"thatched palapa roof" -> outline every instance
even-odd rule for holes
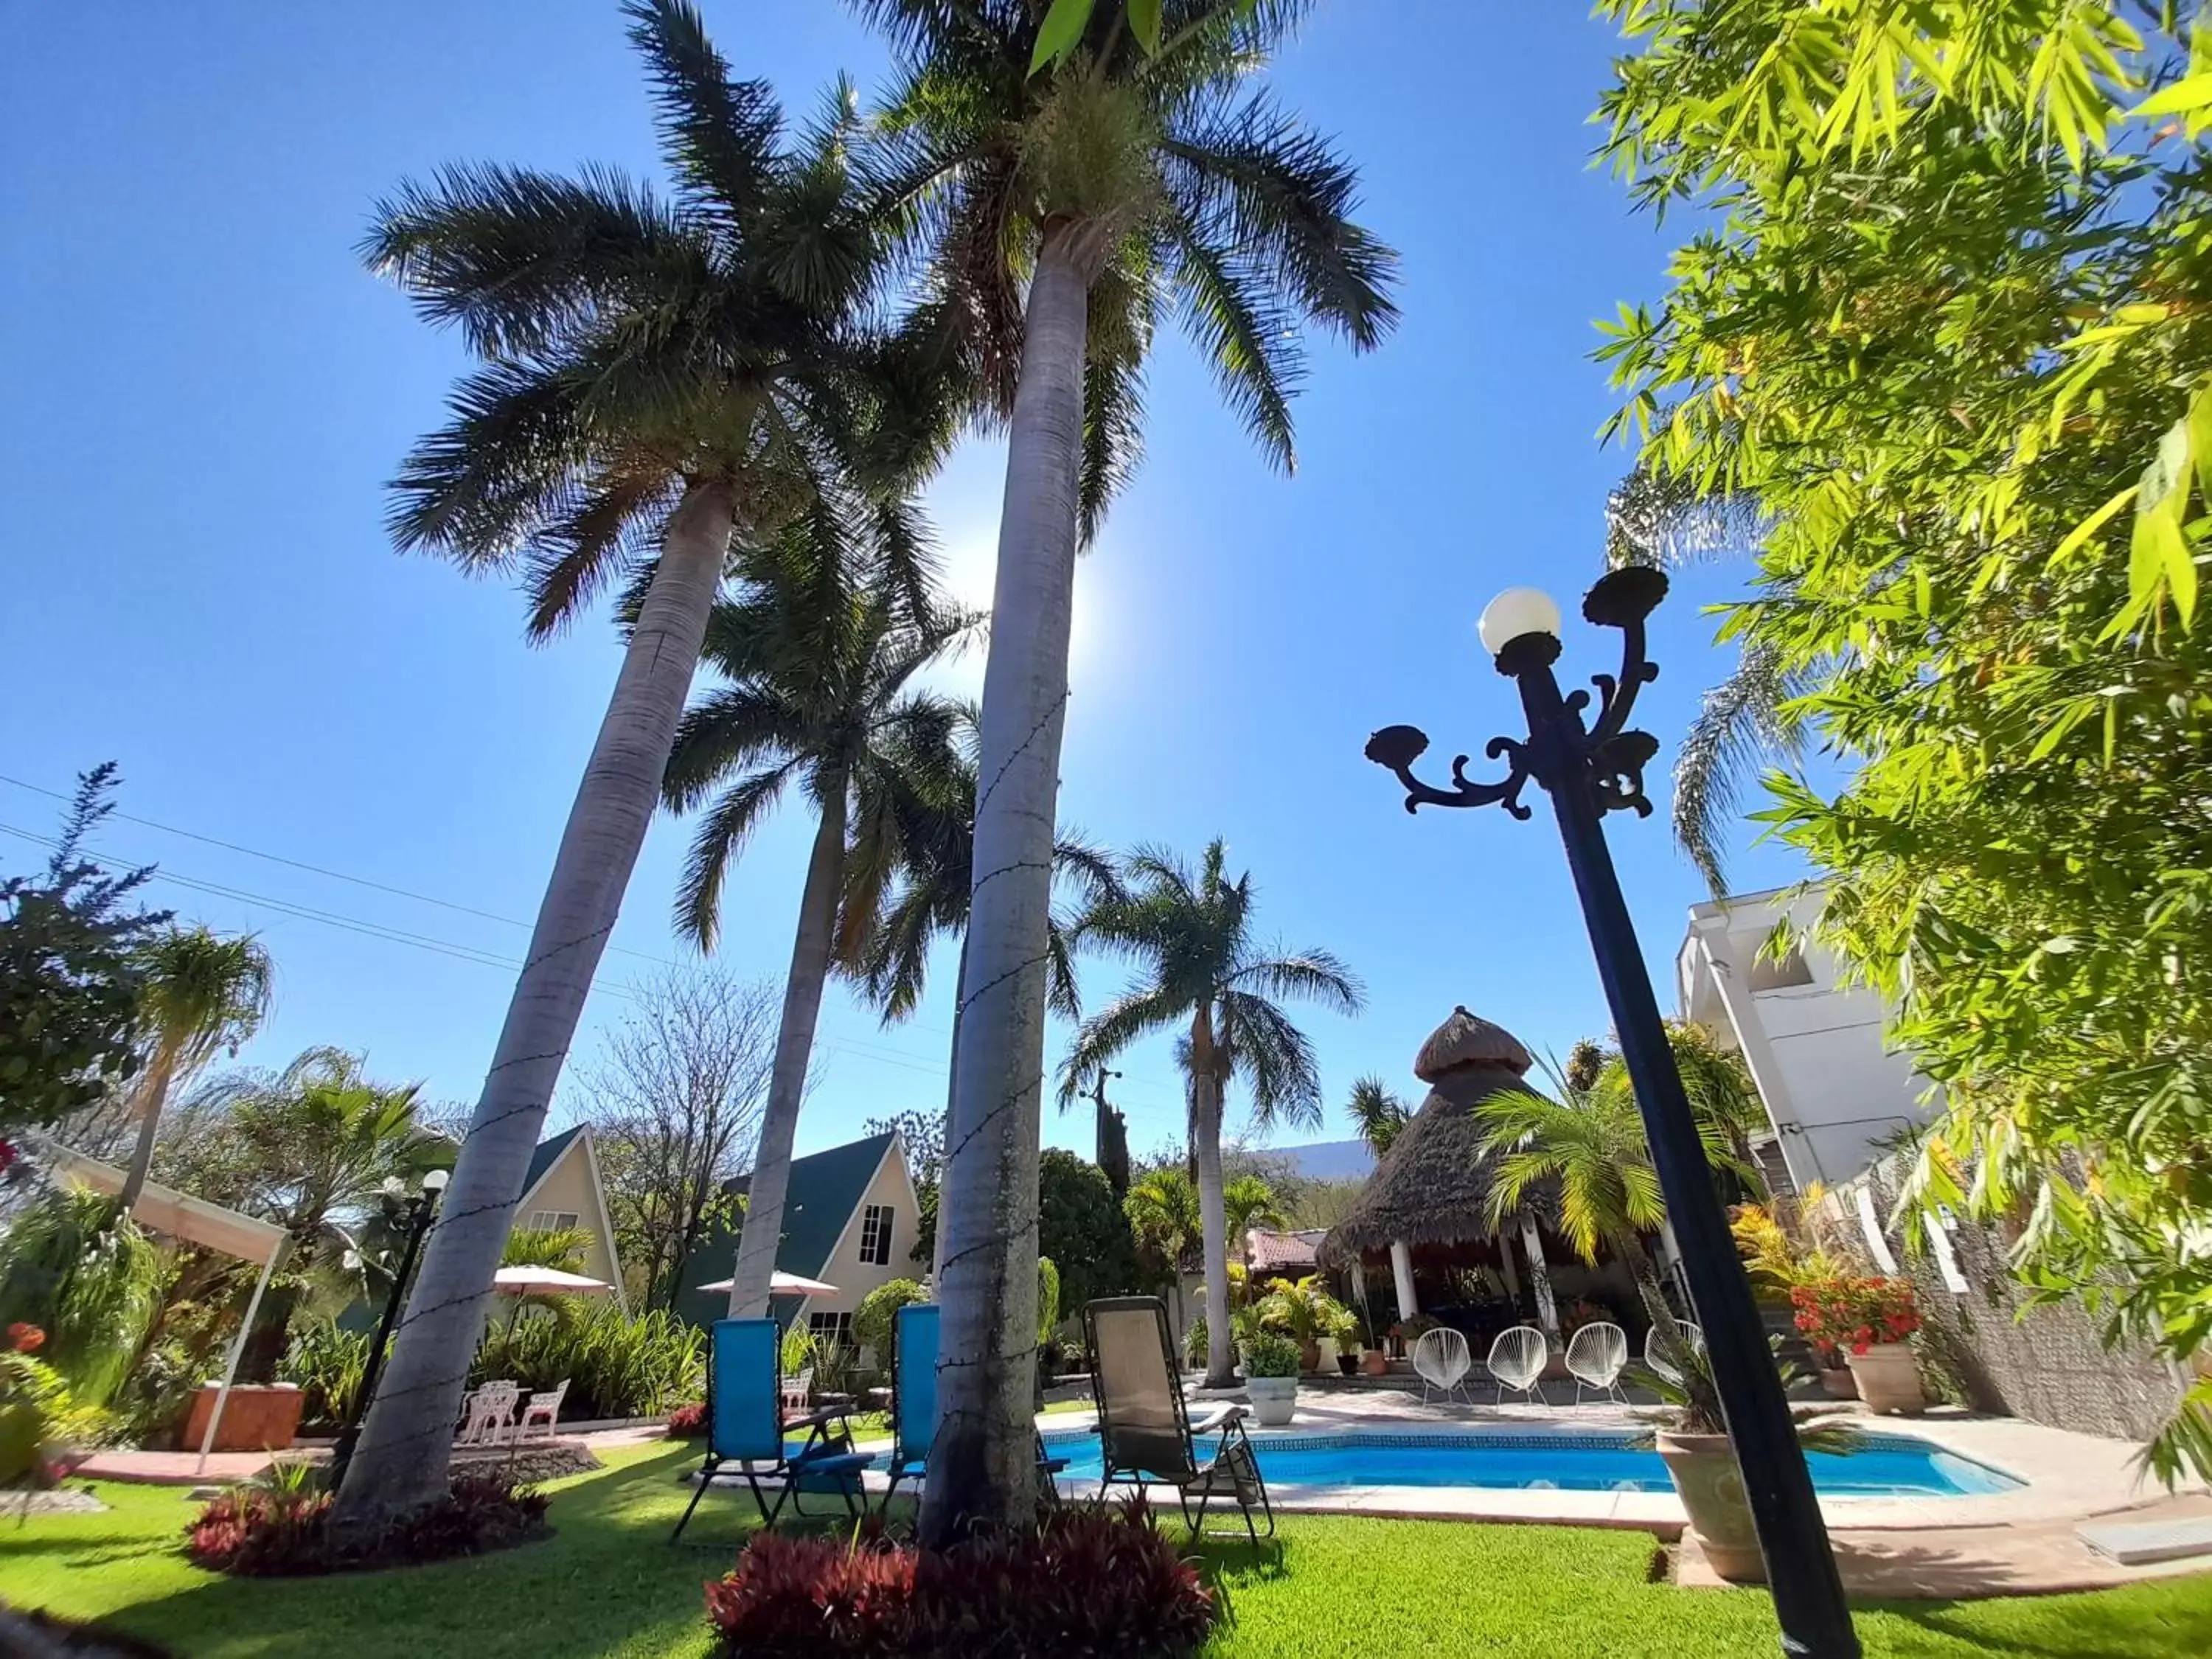
[[[1502,1091],[1520,1089],[1533,1057],[1512,1035],[1461,1006],[1424,1043],[1413,1065],[1416,1075],[1432,1085],[1429,1096],[1384,1155],[1359,1202],[1323,1239],[1317,1255],[1323,1268],[1346,1267],[1367,1252],[1384,1250],[1395,1240],[1419,1245],[1487,1238],[1494,1231],[1488,1215],[1491,1159],[1482,1148],[1485,1132],[1474,1113],[1480,1102]]]

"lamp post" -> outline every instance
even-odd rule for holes
[[[1609,572],[1584,597],[1584,619],[1623,633],[1620,673],[1593,676],[1600,700],[1588,725],[1589,691],[1562,694],[1553,669],[1561,653],[1559,608],[1547,594],[1527,587],[1502,592],[1482,614],[1479,630],[1499,671],[1516,682],[1530,729],[1526,740],[1492,738],[1485,754],[1508,762],[1508,775],[1495,782],[1469,781],[1465,754],[1454,759],[1449,788],[1423,783],[1410,769],[1429,746],[1425,734],[1409,726],[1376,732],[1364,751],[1404,785],[1409,813],[1423,805],[1463,807],[1497,804],[1518,820],[1532,815],[1518,797],[1532,778],[1551,798],[1603,985],[1673,1224],[1762,1551],[1786,1653],[1822,1659],[1857,1659],[1860,1650],[1808,1468],[1763,1328],[1712,1181],[1600,823],[1605,812],[1627,809],[1649,816],[1642,771],[1658,752],[1656,738],[1625,726],[1640,687],[1658,674],[1645,655],[1645,620],[1666,594],[1667,578],[1658,570],[1634,566]]]
[[[387,1194],[387,1212],[405,1225],[404,1243],[399,1265],[365,1363],[363,1376],[351,1410],[334,1450],[329,1486],[335,1492],[342,1484],[368,1409],[373,1402],[383,1362],[408,1286],[422,1239],[433,1224],[439,1201],[450,1179],[450,1171],[435,1168],[425,1173],[420,1190],[399,1205]]]

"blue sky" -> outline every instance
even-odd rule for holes
[[[437,907],[127,822],[110,825],[100,847],[199,884],[158,890],[184,915],[263,934],[279,969],[276,1014],[243,1060],[275,1066],[311,1042],[367,1049],[375,1071],[472,1101],[504,1007],[516,956],[537,897],[617,660],[604,615],[544,649],[526,647],[514,590],[389,548],[382,486],[464,364],[457,341],[424,327],[352,252],[378,195],[449,160],[653,167],[647,102],[612,3],[388,0],[375,7],[50,8],[14,14],[0,61],[0,441],[9,625],[0,659],[0,775],[55,791],[100,759],[122,763],[125,812],[463,907]],[[1518,8],[1508,44],[1495,7],[1336,0],[1279,66],[1275,87],[1363,164],[1366,222],[1404,254],[1403,325],[1365,360],[1319,345],[1298,415],[1297,476],[1269,471],[1178,341],[1152,367],[1149,459],[1081,573],[1061,817],[1100,842],[1197,849],[1218,833],[1260,886],[1262,930],[1336,950],[1366,979],[1370,1007],[1357,1020],[1311,1014],[1333,1115],[1310,1139],[1341,1136],[1343,1093],[1367,1070],[1411,1092],[1413,1050],[1456,1002],[1556,1050],[1607,1022],[1549,814],[1402,812],[1391,781],[1359,756],[1373,726],[1422,724],[1444,757],[1516,728],[1517,702],[1475,643],[1473,620],[1497,588],[1534,582],[1571,601],[1599,571],[1604,492],[1626,464],[1593,436],[1610,407],[1591,320],[1661,288],[1673,228],[1630,218],[1617,184],[1589,165],[1593,108],[1615,43],[1578,5]],[[832,989],[800,1148],[847,1139],[869,1115],[942,1103],[950,956],[925,1008],[890,1031]],[[802,106],[840,69],[872,86],[882,51],[830,0],[704,0],[725,53]],[[790,808],[748,849],[726,912],[724,959],[745,975],[781,976],[809,829]],[[576,1051],[587,1062],[631,981],[684,955],[666,921],[686,829],[664,818],[649,839]],[[1699,607],[1734,591],[1741,571],[1689,573],[1654,623],[1662,676],[1638,711],[1670,756],[1701,692],[1729,666]],[[1696,877],[1668,842],[1662,778],[1655,819],[1607,821],[1663,1001]],[[988,599],[1002,453],[969,442],[928,494],[952,584]],[[1118,1091],[1139,1149],[1180,1132],[1181,1097],[1164,1042],[1133,1055]],[[58,803],[3,782],[0,826],[50,834]],[[1794,860],[1745,836],[1733,872],[1745,890],[1793,878]],[[1612,639],[1576,626],[1562,672],[1608,669]],[[1048,1115],[1047,1139],[1087,1149],[1088,1121]],[[0,834],[0,868],[23,868],[43,849]],[[1122,978],[1104,962],[1085,969],[1094,1000]]]

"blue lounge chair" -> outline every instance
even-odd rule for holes
[[[892,1376],[892,1447],[889,1481],[881,1503],[886,1511],[900,1480],[923,1477],[938,1419],[938,1367],[941,1311],[938,1304],[916,1303],[900,1307],[895,1313]],[[1040,1492],[1049,1502],[1058,1499],[1054,1478],[1067,1467],[1067,1460],[1049,1458],[1040,1434],[1036,1442]]]
[[[861,1472],[875,1461],[872,1454],[854,1453],[842,1431],[844,1411],[833,1409],[787,1417],[781,1407],[779,1369],[781,1332],[773,1318],[718,1320],[710,1328],[707,1401],[708,1449],[692,1498],[671,1540],[678,1539],[723,1463],[736,1462],[751,1492],[764,1524],[773,1526],[786,1499],[800,1514],[799,1490],[833,1491],[844,1499],[848,1511],[857,1516]],[[808,1434],[800,1452],[787,1453],[786,1432],[802,1429]],[[759,1485],[762,1476],[783,1483],[772,1504]]]

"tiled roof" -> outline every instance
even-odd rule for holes
[[[1316,1229],[1284,1232],[1255,1228],[1247,1235],[1251,1271],[1261,1272],[1309,1273],[1316,1270],[1317,1249],[1326,1230]]]

